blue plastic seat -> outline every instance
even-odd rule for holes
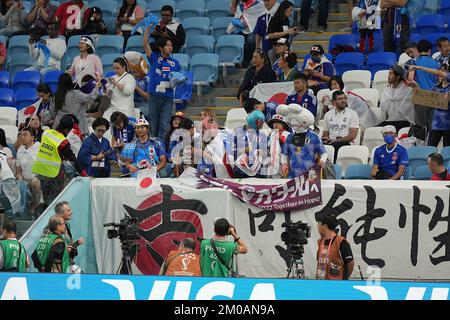
[[[27,53],[18,53],[12,56],[10,56],[9,69],[10,78],[13,79],[16,73],[32,66],[33,61],[30,56],[27,51]]]
[[[9,38],[7,36],[1,35],[0,36],[0,43],[3,43],[5,46],[6,48],[8,45]]]
[[[14,91],[14,105],[16,109],[21,110],[21,109],[29,106],[38,100],[38,98],[36,90],[31,88],[26,88],[24,89],[20,89],[16,91]]]
[[[339,35],[334,35],[330,37],[328,49],[329,52],[337,46],[340,45],[345,46],[349,46],[355,49],[356,51],[357,42],[357,38],[355,35],[351,34],[337,34]]]
[[[210,19],[207,17],[189,17],[189,18],[184,19],[182,24],[187,36],[190,37],[200,35],[209,35],[209,31]]]
[[[43,79],[43,83],[47,83],[54,94],[56,91],[59,80],[60,75],[63,74],[63,71],[53,70],[46,72]]]
[[[35,88],[39,85],[41,80],[41,76],[39,71],[18,71],[14,76],[12,83],[12,89],[15,90],[26,88]]]
[[[97,0],[98,1],[93,1],[90,5],[90,7],[97,7],[101,9],[102,11],[102,16],[103,18],[107,17],[111,17],[116,18],[118,13],[118,9],[119,9],[117,4],[115,1]]]
[[[446,165],[448,165],[446,164],[450,162],[450,146],[449,146],[442,148],[441,153],[442,157],[443,155],[444,160],[444,164]]]
[[[441,15],[448,17],[450,17],[450,0],[441,0],[440,8],[438,12]]]
[[[116,18],[118,17],[103,17],[103,19],[105,23],[107,30],[107,34],[112,35],[116,34]]]
[[[234,65],[242,63],[244,52],[244,44],[245,40],[242,35],[225,35],[218,38],[217,41],[215,52],[219,57],[219,63],[225,65]]]
[[[101,55],[101,60],[103,67],[104,74],[110,71],[113,71],[113,62],[116,58],[121,56],[121,54],[115,53],[108,53],[102,56]]]
[[[162,7],[165,5],[170,5],[175,11],[175,9],[177,5],[173,0],[148,0],[147,3],[146,10],[147,14],[150,13],[160,16],[160,12]]]
[[[21,1],[22,3],[23,9],[24,7],[24,12],[29,13],[34,4],[30,1]]]
[[[350,70],[363,70],[364,56],[362,53],[357,52],[351,53],[353,52],[347,52],[349,53],[344,53],[340,54],[337,56],[334,64],[337,74],[342,76],[343,73]]]
[[[428,165],[421,165],[417,167],[416,167],[414,175],[413,180],[430,180],[432,176],[432,173],[429,168]]]
[[[132,51],[141,52],[141,53],[145,51],[143,45],[143,36],[141,35],[134,35],[130,37],[129,36],[127,43],[127,47],[126,45],[125,51]]]
[[[367,180],[372,179],[371,175],[372,167],[371,165],[365,164],[351,164],[346,168],[345,179],[362,179]]]
[[[416,25],[416,32],[422,34],[422,35],[431,33],[435,33],[444,32],[445,26],[445,17],[442,15],[423,15],[417,20]]]
[[[8,58],[11,59],[18,54],[28,54],[29,56],[29,47],[28,45],[29,35],[18,35],[10,38],[9,41],[7,51]]]
[[[0,88],[0,106],[4,106],[11,107],[13,106],[13,90],[8,88]]]
[[[102,56],[106,54],[113,53],[119,54],[122,53],[123,48],[124,40],[123,36],[117,35],[103,35],[98,38],[96,45],[96,53],[98,56]]]
[[[408,154],[409,163],[409,167],[411,167],[411,178],[414,178],[414,176],[416,168],[422,165],[427,165],[427,163],[428,155],[432,153],[437,152],[437,148],[432,146],[413,146],[407,150]]]
[[[338,164],[334,164],[334,167],[336,176],[336,180],[338,180],[342,179],[342,167]]]
[[[207,3],[205,12],[205,16],[209,17],[212,22],[215,18],[221,17],[225,17],[230,15],[229,8],[229,4],[227,1],[219,0],[212,0]]]
[[[0,88],[8,88],[10,87],[9,82],[10,76],[8,71],[0,71]]]
[[[413,42],[417,43],[423,38],[420,34],[416,33],[411,33],[410,36],[410,41]]]
[[[176,16],[182,21],[187,18],[190,17],[197,17],[204,16],[205,9],[205,5],[204,0],[182,0],[177,4],[176,9]]]
[[[226,31],[230,23],[231,23],[232,17],[220,17],[213,20],[212,19],[211,35],[214,36],[217,40],[220,36],[224,35],[227,35]]]
[[[194,82],[199,82],[204,85],[206,83],[210,84],[214,84],[217,80],[218,76],[219,62],[219,56],[216,54],[196,54],[191,59],[190,71],[194,73]]]
[[[397,57],[395,53],[389,52],[375,52],[377,53],[372,53],[368,55],[367,64],[367,70],[369,70],[372,74],[372,80],[374,75],[377,71],[384,70],[388,70],[396,63],[397,59]]]
[[[189,68],[189,59],[190,61],[189,55],[181,53],[174,53],[172,56],[174,59],[178,61],[182,70],[187,71]]]
[[[183,52],[187,54],[191,57],[197,54],[204,53],[212,53],[214,48],[214,44],[215,40],[213,36],[207,35],[198,35],[200,36],[189,37],[187,38],[186,43],[186,47]]]

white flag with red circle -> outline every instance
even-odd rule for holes
[[[149,196],[157,193],[161,191],[157,177],[157,170],[156,166],[151,168],[138,171],[136,179],[136,196]]]

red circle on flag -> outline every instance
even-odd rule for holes
[[[147,177],[143,179],[140,183],[140,187],[142,188],[146,188],[152,185],[152,181],[153,182],[151,178]]]

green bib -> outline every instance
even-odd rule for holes
[[[236,243],[228,241],[224,241],[214,240],[217,249],[223,260],[227,265],[224,265],[218,260],[213,248],[212,247],[209,239],[201,241],[201,252],[200,261],[201,265],[202,275],[208,277],[228,277],[229,272],[227,266],[228,266],[231,266],[233,255],[237,247]]]
[[[62,261],[62,268],[63,272],[68,273],[68,269],[70,265],[68,253],[66,249],[66,244],[65,237],[52,233],[45,236],[40,239],[35,250],[38,258],[42,266],[45,266],[48,256],[54,243],[58,238],[62,240],[65,246]]]
[[[4,262],[3,271],[26,272],[26,258],[27,254],[24,247],[16,240],[2,240],[0,243],[3,252]],[[19,256],[20,253],[20,258]]]

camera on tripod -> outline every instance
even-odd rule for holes
[[[306,223],[302,223],[302,221],[294,222],[290,221],[282,224],[282,226],[286,229],[281,235],[281,239],[286,245],[291,254],[295,258],[301,258],[304,251],[304,245],[308,244],[308,239],[311,235],[311,227]]]
[[[107,230],[107,238],[111,239],[119,238],[123,242],[131,240],[139,240],[139,223],[137,218],[133,218],[126,216],[117,223],[113,222],[104,224],[104,227],[114,227]]]

